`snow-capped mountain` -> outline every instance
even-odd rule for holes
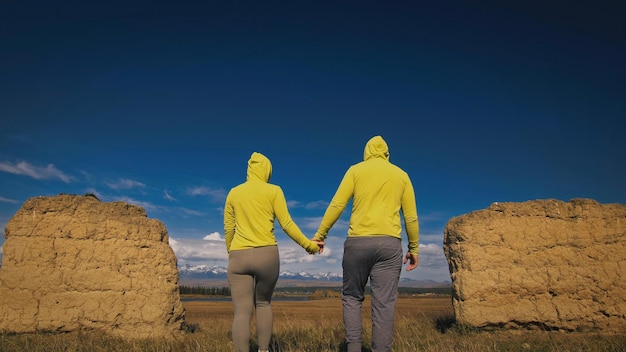
[[[178,267],[181,280],[201,281],[206,280],[227,280],[227,268],[222,266],[196,265],[185,264]],[[279,279],[286,281],[302,281],[303,284],[307,284],[306,282],[318,284],[325,282],[327,283],[340,284],[342,280],[342,275],[338,273],[328,272],[309,273],[304,271],[299,272],[283,271],[279,273]],[[400,286],[407,287],[448,287],[452,284],[448,281],[442,282],[438,282],[430,280],[416,280],[404,277],[400,279]]]
[[[226,279],[227,268],[220,266],[196,265],[185,264],[178,267],[180,276],[182,278],[205,279]],[[280,279],[297,280],[310,280],[333,281],[341,281],[342,277],[340,274],[329,272],[322,272],[313,274],[304,271],[296,273],[288,271],[281,271],[279,277]]]
[[[283,279],[300,280],[312,280],[335,281],[341,281],[342,279],[341,274],[334,273],[330,272],[321,272],[314,274],[309,273],[301,271],[302,272],[295,273],[288,271],[282,271],[279,276],[279,277]]]
[[[185,264],[178,266],[180,278],[192,278],[215,279],[226,279],[227,268],[220,266],[196,265]]]

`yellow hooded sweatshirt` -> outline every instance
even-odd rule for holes
[[[285,233],[306,250],[318,253],[319,247],[305,236],[293,221],[289,213],[283,191],[279,186],[268,183],[271,177],[272,167],[270,160],[260,153],[253,152],[248,162],[247,181],[231,189],[226,200],[224,210],[224,232],[227,251],[267,246],[277,245],[274,232],[274,220],[277,219]]]
[[[400,214],[402,210],[408,241],[408,249],[410,253],[417,254],[419,234],[418,217],[414,189],[408,174],[398,167],[389,162],[389,153],[387,143],[379,136],[375,136],[367,142],[364,152],[364,161],[351,166],[345,174],[325,213],[314,238],[320,240],[324,240],[330,229],[339,218],[350,200],[353,199],[352,211],[348,233],[348,237],[371,236],[385,235],[400,238],[402,229]]]

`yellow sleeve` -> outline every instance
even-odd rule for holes
[[[314,237],[316,239],[323,241],[327,236],[330,229],[336,222],[342,214],[353,195],[354,189],[354,178],[353,180],[351,169],[348,169],[342,180],[325,213],[318,229]]]
[[[278,191],[274,199],[274,209],[276,218],[284,232],[299,245],[308,251],[319,252],[319,248],[317,244],[308,239],[302,232],[297,225],[292,219],[288,211],[286,200],[283,192],[281,188],[277,187]]]
[[[226,201],[224,208],[224,233],[226,245],[227,252],[230,252],[230,248],[235,232],[235,216],[234,209],[230,201],[230,195],[228,195]]]
[[[419,248],[419,233],[418,216],[415,195],[413,186],[409,178],[405,188],[402,200],[402,211],[404,219],[405,227],[408,239],[408,251],[413,254],[418,254]]]

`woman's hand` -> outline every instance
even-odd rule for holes
[[[319,251],[317,253],[321,254],[323,252],[324,246],[324,241],[322,241],[314,238],[310,240],[319,247]],[[309,252],[311,254],[315,254],[310,252]]]

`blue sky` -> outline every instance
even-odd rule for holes
[[[245,180],[246,162],[253,150],[265,154],[273,163],[272,183],[281,185],[289,203],[291,215],[307,235],[312,235],[343,174],[350,165],[361,161],[366,140],[381,134],[390,146],[391,161],[408,172],[415,186],[421,231],[420,268],[404,276],[416,279],[449,280],[449,274],[442,247],[444,225],[452,217],[488,207],[493,202],[590,197],[602,203],[625,203],[626,51],[625,5],[614,2],[589,2],[487,1],[314,2],[70,1],[1,1],[0,5],[0,223],[2,228],[28,198],[41,195],[96,193],[102,201],[125,201],[145,207],[149,215],[166,223],[179,263],[226,265],[221,211],[228,190]],[[324,256],[306,256],[283,232],[277,230],[283,270],[339,272],[349,210],[331,231]]]

